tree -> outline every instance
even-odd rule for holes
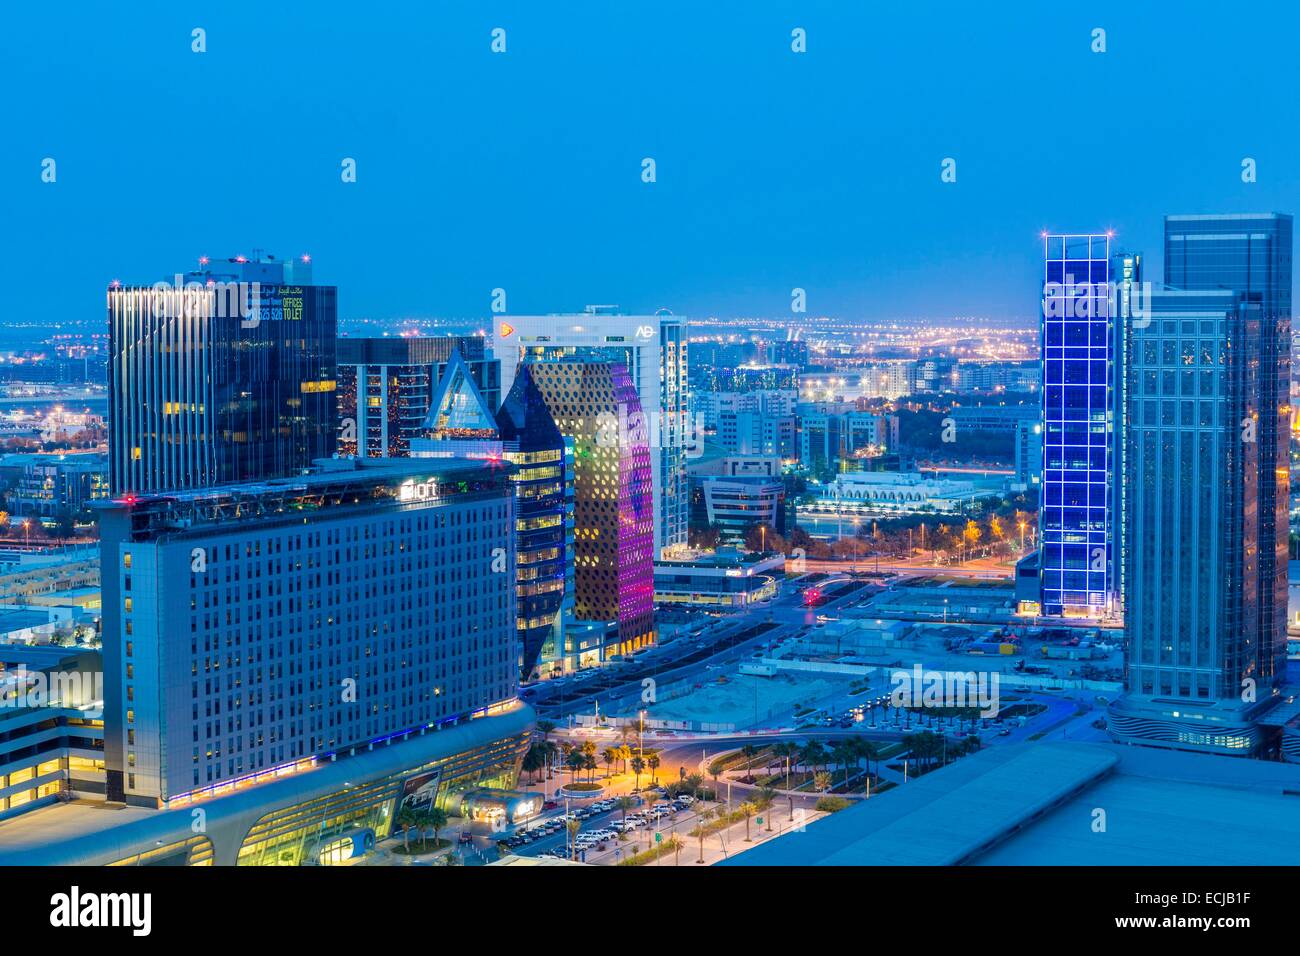
[[[751,817],[756,814],[758,809],[756,804],[751,801],[745,801],[738,808],[745,818],[746,833],[745,842],[752,842],[750,834],[750,825]]]
[[[565,826],[568,837],[568,847],[570,859],[576,859],[577,850],[575,842],[576,837],[581,828],[581,821],[577,819],[570,819],[566,821]]]
[[[699,822],[696,831],[699,837],[699,858],[696,863],[704,864],[704,837],[708,822],[712,820],[714,816],[714,810],[709,808],[699,810],[698,817]]]
[[[585,768],[586,762],[585,756],[575,748],[569,750],[565,760],[565,765],[569,769],[571,777],[570,782],[576,782],[576,776],[577,772]]]
[[[646,768],[645,760],[639,755],[631,759],[631,766],[635,776],[634,790],[639,790],[639,776]]]
[[[786,789],[789,789],[789,774],[790,762],[796,759],[799,752],[799,747],[792,742],[783,742],[776,744],[773,748],[773,754],[785,762],[786,776]]]
[[[714,550],[721,542],[723,530],[719,524],[711,524],[703,528],[691,529],[689,536],[689,542],[692,547],[704,550]]]
[[[814,786],[818,791],[823,792],[827,791],[832,785],[832,778],[830,773],[823,771],[819,771],[814,774]]]
[[[538,743],[532,743],[526,753],[521,764],[521,770],[534,776],[532,781],[536,782],[537,774],[546,766],[546,759],[544,746]]]
[[[594,741],[588,740],[583,742],[580,749],[585,758],[589,758],[588,762],[589,764],[588,769],[594,768],[596,762],[595,759],[598,749]]]
[[[860,738],[854,738],[853,744],[858,754],[861,757],[866,759],[868,764],[868,772],[871,773],[871,765],[874,761],[876,765],[875,775],[878,776],[878,764],[880,756],[880,749],[878,745],[872,741]]]
[[[398,812],[395,818],[395,825],[402,830],[404,852],[409,853],[410,848],[409,841],[410,830],[414,829],[418,824],[417,814],[409,807],[403,806]]]
[[[611,775],[611,770],[612,764],[618,760],[618,754],[616,748],[605,748],[602,754],[602,760],[606,767],[606,778],[608,779]]]
[[[719,789],[718,781],[725,768],[725,766],[720,758],[710,763],[707,769],[714,782],[715,794]]]
[[[964,556],[968,553],[968,548],[977,544],[981,536],[981,530],[977,522],[972,519],[966,522],[962,535],[965,547]]]
[[[800,750],[800,760],[805,767],[816,771],[826,759],[826,749],[818,740],[809,740]]]
[[[425,818],[425,825],[433,828],[434,833],[435,849],[438,843],[440,832],[448,823],[448,816],[445,810],[439,807],[433,807],[426,811]]]
[[[777,791],[770,787],[761,787],[757,793],[757,800],[759,807],[766,809],[770,809],[774,805],[777,795]],[[770,832],[773,830],[770,811],[767,815],[766,831]]]
[[[661,764],[661,758],[656,754],[652,754],[646,759],[646,763],[652,774],[652,784],[657,784],[657,779],[655,773]]]
[[[845,775],[844,782],[847,790],[849,779],[849,765],[856,765],[858,758],[858,751],[849,742],[842,742],[835,745],[832,752],[833,760],[844,768]]]

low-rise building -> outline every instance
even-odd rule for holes
[[[715,553],[670,560],[660,560],[655,562],[655,601],[662,606],[693,607],[716,610],[740,610],[753,604],[768,601],[776,597],[784,574],[784,555],[777,553],[745,553],[731,548],[719,548]]]

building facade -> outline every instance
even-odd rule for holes
[[[270,260],[252,262],[240,257],[151,286],[108,289],[107,300],[109,331],[108,396],[109,483],[112,494],[141,494],[300,474],[316,459],[333,455],[336,445],[335,376],[336,288],[311,285],[309,266]]]
[[[1126,520],[1125,623],[1128,652],[1125,694],[1111,706],[1108,723],[1112,737],[1129,743],[1240,755],[1253,754],[1265,739],[1264,719],[1279,699],[1286,672],[1287,539],[1291,217],[1267,215],[1166,217],[1166,290],[1152,293],[1149,315],[1132,324],[1126,358]]]
[[[634,386],[646,416],[648,437],[651,448],[655,511],[654,538],[656,553],[686,545],[688,513],[685,474],[686,453],[693,440],[688,398],[688,348],[683,319],[664,313],[648,316],[623,315],[613,306],[591,306],[582,314],[503,317],[497,321],[494,351],[502,363],[501,387],[503,394],[510,391],[518,363],[563,361],[614,362],[624,366]]]
[[[408,457],[411,440],[420,436],[437,387],[453,354],[458,354],[487,406],[494,412],[500,405],[500,363],[485,352],[485,338],[478,336],[340,338],[337,343],[339,440],[338,453],[366,457]]]
[[[618,621],[615,654],[625,654],[655,640],[653,604],[654,514],[650,454],[645,418],[631,377],[621,364],[602,362],[547,362],[535,363],[529,374],[560,432],[574,443],[574,524],[575,614],[579,621]]]
[[[514,697],[516,679],[514,498],[505,468],[480,462],[334,459],[306,476],[186,492],[116,498],[101,505],[107,797],[150,807],[244,786],[313,761],[351,754],[385,738],[435,727],[496,708]]]
[[[1117,610],[1115,560],[1115,515],[1113,505],[1113,334],[1110,293],[1111,238],[1104,235],[1045,235],[1045,265],[1042,299],[1043,404],[1042,409],[1044,460],[1039,515],[1040,566],[1043,613],[1052,616],[1107,616]]]

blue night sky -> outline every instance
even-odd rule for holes
[[[1033,320],[1041,230],[1116,230],[1122,246],[1147,252],[1158,280],[1162,215],[1169,212],[1299,211],[1300,133],[1292,105],[1297,85],[1295,5],[1180,3],[1178,16],[1139,3],[537,3],[430,3],[105,3],[78,14],[36,3],[6,4],[0,35],[5,147],[0,153],[1,272],[10,318],[95,319],[107,281],[153,282],[208,255],[312,253],[317,281],[339,285],[342,317],[487,316],[493,287],[505,287],[512,313],[566,311],[593,301],[700,316],[788,315],[791,287],[807,288],[809,313],[868,318],[979,316]],[[208,53],[191,53],[191,28],[206,28]],[[808,53],[791,53],[790,30],[807,29]],[[1242,157],[1257,159],[1259,182],[1242,184]],[[507,54],[489,51],[492,28],[507,30]],[[1107,29],[1107,53],[1090,52],[1092,28]],[[42,158],[57,159],[57,183],[40,182]],[[939,181],[944,157],[957,159],[957,183]],[[641,183],[641,159],[656,159],[658,182]],[[357,183],[340,181],[343,157],[357,160]]]

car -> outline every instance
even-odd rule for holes
[[[689,807],[695,802],[695,798],[688,794],[681,794],[675,799],[679,802]]]

